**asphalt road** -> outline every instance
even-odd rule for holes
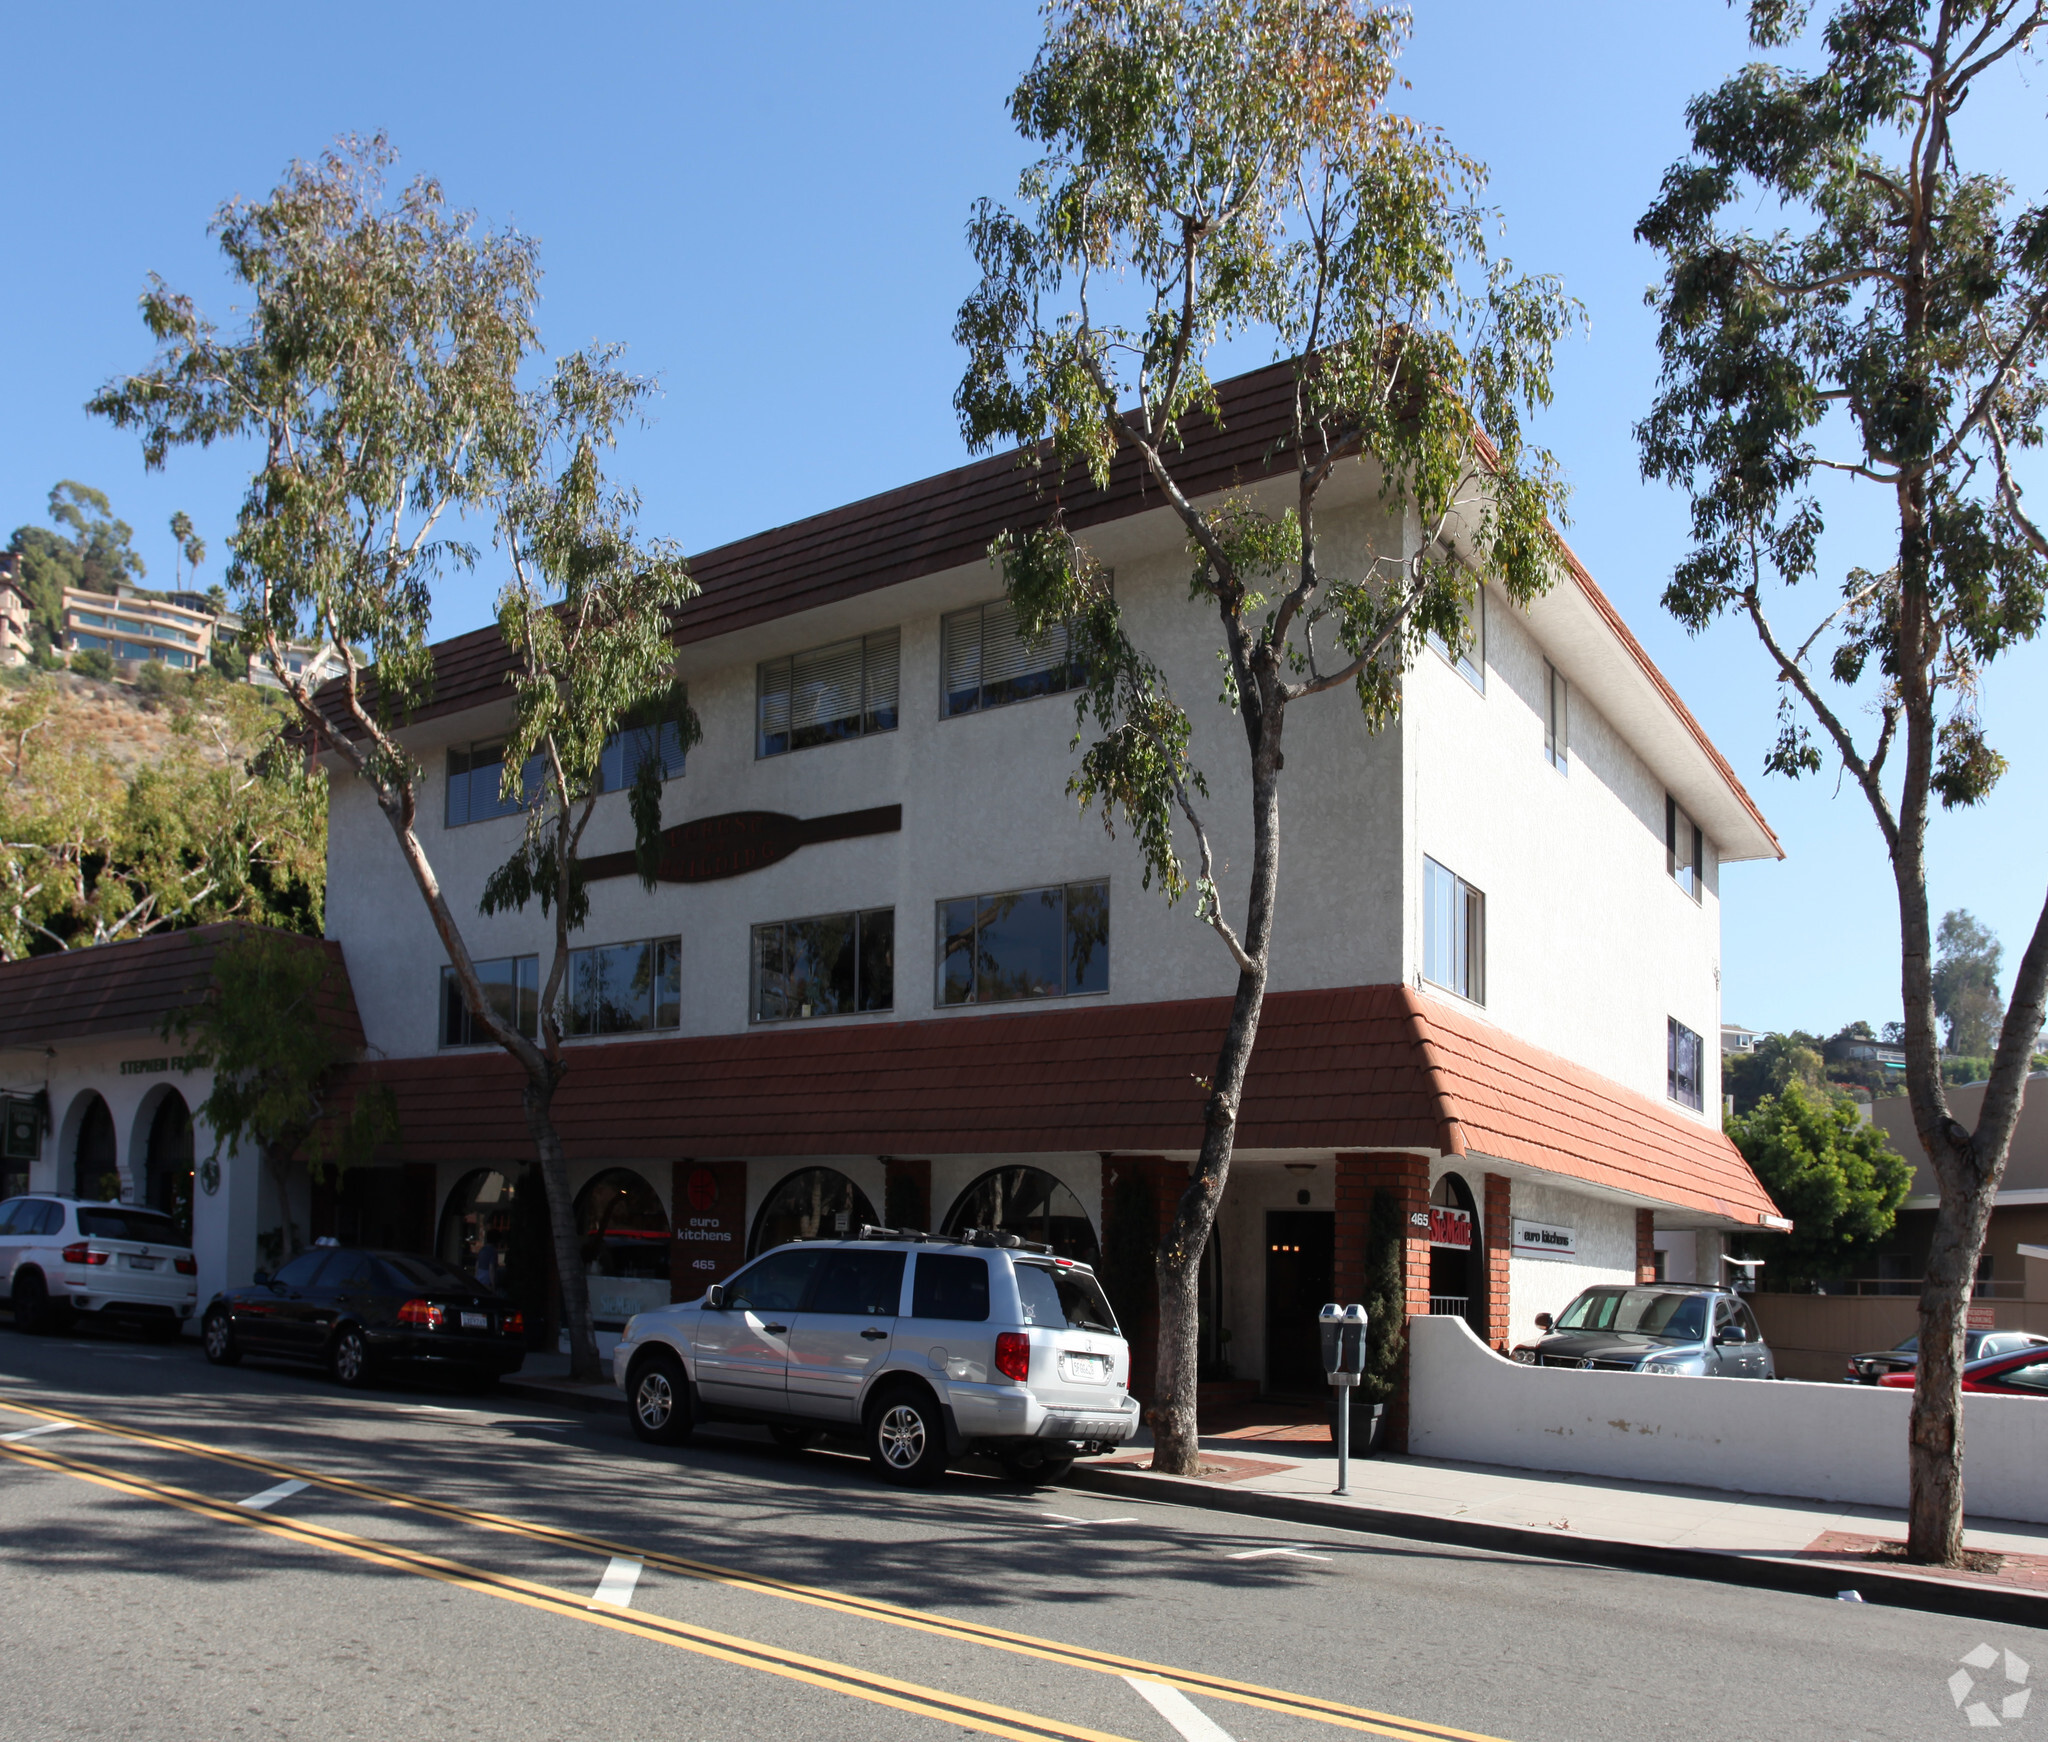
[[[680,1451],[640,1447],[621,1418],[555,1410],[510,1397],[387,1387],[353,1394],[287,1367],[208,1368],[195,1350],[83,1336],[33,1339],[0,1328],[0,1610],[7,1633],[0,1738],[554,1739],[771,1742],[988,1735],[1171,1742],[1300,1742],[1342,1734],[1548,1742],[1929,1739],[1970,1729],[1947,1684],[1965,1653],[1991,1643],[2048,1684],[2048,1633],[1892,1610],[1262,1522],[1055,1489],[1028,1493],[967,1471],[919,1494],[881,1487],[859,1459],[831,1451],[783,1452],[754,1434],[705,1434]],[[2048,1693],[2008,1730],[2048,1734]],[[2005,1659],[1975,1678],[2005,1694]]]

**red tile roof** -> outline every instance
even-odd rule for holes
[[[198,1005],[210,984],[215,955],[227,941],[250,927],[239,921],[219,924],[29,958],[0,965],[0,1046],[36,1048],[54,1041],[128,1033],[158,1034],[166,1014]],[[330,1016],[339,1023],[345,1046],[359,1053],[364,1040],[338,943],[277,933],[329,957],[333,970]]]
[[[554,1109],[568,1154],[583,1160],[1191,1150],[1201,1143],[1202,1081],[1213,1069],[1229,1001],[1212,999],[632,1042],[574,1048]],[[1487,1155],[1676,1206],[1751,1222],[1774,1207],[1721,1132],[1395,985],[1270,995],[1240,1115],[1239,1147],[1249,1149],[1401,1148]],[[361,1076],[388,1084],[397,1098],[404,1156],[420,1161],[530,1158],[516,1066],[501,1054],[466,1053],[366,1064]]]

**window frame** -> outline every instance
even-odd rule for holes
[[[1674,1016],[1667,1016],[1667,1098],[1675,1104],[1702,1113],[1705,1107],[1704,1043],[1700,1035]],[[1684,1082],[1681,1072],[1681,1055],[1683,1048],[1682,1036],[1690,1039],[1692,1051],[1691,1082],[1691,1099],[1681,1092]]]
[[[1427,637],[1429,644],[1444,661],[1482,695],[1487,692],[1486,675],[1487,624],[1486,589],[1483,578],[1475,577],[1475,593],[1465,613],[1467,626],[1472,632],[1469,644],[1461,654],[1453,658],[1447,642],[1433,632]]]
[[[1543,661],[1546,681],[1544,721],[1545,757],[1551,767],[1562,774],[1569,775],[1569,683],[1548,657]]]
[[[1111,905],[1111,878],[1107,875],[1097,878],[1077,878],[1050,885],[1036,885],[939,899],[935,904],[934,1009],[944,1010],[1038,1004],[1052,1000],[1105,996],[1113,989],[1107,918]],[[946,909],[956,903],[973,902],[978,909],[989,902],[1042,895],[1055,888],[1061,892],[1061,944],[1062,990],[986,1000],[978,998],[980,972],[976,964],[973,988],[965,999],[950,1000],[946,998],[947,942]],[[1099,988],[1069,989],[1068,980],[1072,964],[1072,941],[1069,893],[1075,889],[1101,889],[1105,928],[1103,943],[1103,983]],[[978,959],[980,922],[978,916],[973,954]]]
[[[486,1033],[479,1033],[476,1017],[460,994],[460,987],[452,964],[442,964],[437,985],[439,996],[436,1025],[438,1051],[498,1044]],[[519,993],[524,989],[518,971],[518,964],[532,964],[530,980],[534,1007],[533,1030],[529,1033],[522,1024],[519,1031],[529,1039],[537,1039],[539,1030],[539,956],[538,952],[472,960],[472,966],[479,971],[506,963],[514,964],[513,988],[516,1002]],[[451,992],[459,1001],[462,1024],[462,1039],[447,1039]]]
[[[1486,1004],[1487,980],[1486,894],[1431,855],[1424,854],[1422,946],[1418,968],[1421,978],[1427,983],[1483,1008]],[[1432,918],[1439,878],[1448,881],[1452,934],[1446,942],[1452,958],[1448,971],[1457,974],[1462,966],[1463,984],[1432,974],[1430,967],[1437,927]]]
[[[529,757],[521,776],[525,795],[518,805],[506,807],[497,787],[493,790],[489,815],[473,815],[470,784],[477,770],[471,765],[460,770],[465,814],[458,820],[454,814],[458,758],[472,765],[479,752],[496,751],[498,759],[492,766],[502,769],[507,737],[488,737],[447,745],[444,752],[443,771],[444,790],[443,829],[469,827],[525,813],[540,796],[543,760],[538,753]],[[681,719],[661,722],[656,726],[622,726],[608,734],[601,749],[597,769],[596,797],[630,787],[638,769],[626,772],[621,761],[619,785],[606,784],[606,765],[630,733],[653,732],[655,749],[663,761],[663,782],[682,777],[687,769],[687,745],[683,740]]]
[[[1666,792],[1666,875],[1696,903],[1703,903],[1706,844],[1705,830],[1690,815],[1673,795]],[[1681,861],[1679,853],[1684,828],[1691,831],[1689,857]]]
[[[675,933],[588,944],[570,950],[562,987],[560,1011],[563,1040],[581,1042],[680,1032],[682,1004],[681,935]],[[655,950],[655,964],[647,992],[648,1023],[641,1027],[585,1030],[574,1026],[577,959],[600,952],[636,948]],[[662,977],[662,951],[672,948],[675,967],[676,997],[676,1017],[673,1023],[660,1022],[658,990]]]
[[[748,930],[749,1026],[776,1026],[793,1022],[808,1022],[859,1016],[882,1016],[893,1015],[896,966],[893,960],[896,929],[894,905],[876,906],[755,923]],[[761,1015],[761,971],[759,942],[761,934],[770,930],[850,918],[854,923],[854,977],[853,1008],[845,1010],[776,1016]],[[890,915],[890,995],[888,1004],[866,1006],[862,1004],[863,921],[882,912]]]
[[[902,632],[900,624],[839,639],[756,662],[755,760],[775,759],[807,749],[868,738],[899,729],[902,713],[901,686]],[[784,743],[779,749],[767,749],[764,710],[768,698],[767,675],[772,667],[783,667],[787,674],[786,709],[793,714],[795,695],[795,672],[797,663],[858,643],[860,650],[860,703],[853,717],[855,731],[800,744],[787,742],[796,731],[786,716],[782,731]],[[870,723],[879,711],[872,703],[875,688],[873,652],[884,642],[893,647],[896,663],[895,700],[887,725]]]
[[[1073,692],[1086,687],[1086,676],[1073,656],[1070,637],[1060,666],[1043,666],[1018,675],[1027,677],[1060,670],[1062,677],[1056,687],[994,701],[987,700],[989,685],[986,672],[987,614],[992,610],[1009,610],[1014,618],[1014,607],[1006,596],[940,614],[939,719],[944,720],[973,717]],[[954,708],[949,683],[950,664],[950,626],[972,615],[978,620],[976,699],[972,705]],[[1063,624],[1057,633],[1064,637],[1067,633]]]

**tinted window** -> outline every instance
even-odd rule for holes
[[[380,1265],[367,1253],[342,1252],[337,1254],[320,1278],[320,1286],[325,1289],[373,1290],[382,1286]]]
[[[1115,1333],[1118,1327],[1101,1289],[1093,1275],[1069,1268],[1020,1263],[1015,1268],[1023,1323],[1040,1326],[1058,1326]]]
[[[14,1223],[28,1205],[28,1200],[12,1199],[0,1205],[0,1237],[15,1231]]]
[[[1737,1302],[1736,1307],[1736,1315],[1752,1344],[1761,1344],[1764,1340],[1758,1323],[1745,1303]]]
[[[806,1311],[872,1317],[894,1317],[899,1310],[905,1254],[897,1252],[875,1251],[837,1251],[827,1255]]]
[[[275,1274],[273,1281],[280,1286],[291,1288],[306,1288],[311,1286],[319,1269],[329,1256],[327,1250],[311,1250],[299,1254],[286,1262]]]
[[[478,1287],[475,1278],[433,1258],[418,1255],[394,1254],[383,1256],[382,1263],[394,1287],[409,1291],[422,1288],[438,1290],[454,1289],[467,1293],[477,1292]]]
[[[1570,1304],[1556,1322],[1557,1330],[1608,1330],[1674,1339],[1699,1340],[1705,1332],[1705,1296],[1644,1289],[1590,1289]]]
[[[914,1277],[913,1317],[980,1322],[989,1318],[989,1286],[987,1260],[979,1257],[922,1253],[918,1256]]]
[[[2048,1359],[2012,1370],[2003,1376],[2002,1383],[2029,1391],[2048,1392]]]
[[[184,1246],[189,1243],[169,1217],[144,1209],[115,1206],[81,1207],[77,1210],[79,1231],[83,1236],[128,1241]]]
[[[30,1203],[15,1232],[37,1236],[59,1234],[64,1228],[65,1208],[60,1202],[37,1200]]]
[[[726,1305],[760,1311],[796,1311],[802,1306],[804,1294],[822,1254],[814,1250],[785,1250],[767,1256],[726,1287]]]

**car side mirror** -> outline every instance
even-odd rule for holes
[[[1552,1329],[1554,1322],[1553,1315],[1548,1312],[1539,1312],[1535,1317],[1534,1323],[1540,1331],[1548,1332]]]
[[[254,1272],[253,1285],[258,1286],[266,1286],[271,1282],[270,1272],[260,1269]]]
[[[723,1284],[713,1284],[707,1288],[705,1296],[705,1305],[714,1310],[723,1310],[725,1305],[725,1289]]]
[[[1721,1344],[1744,1344],[1748,1342],[1747,1332],[1741,1324],[1731,1323],[1722,1327],[1716,1334],[1715,1341]]]

